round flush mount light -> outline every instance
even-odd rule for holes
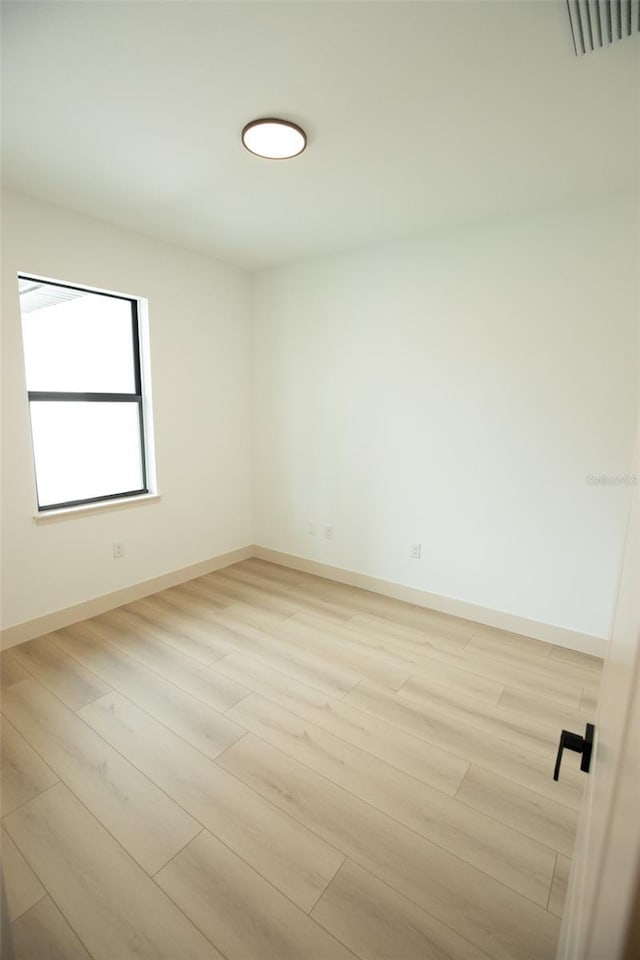
[[[304,130],[292,122],[275,118],[261,118],[248,123],[242,131],[242,142],[246,149],[255,155],[268,159],[286,159],[294,157],[302,153],[306,147],[307,139]]]

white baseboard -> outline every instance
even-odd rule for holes
[[[534,638],[601,658],[605,656],[607,642],[605,638],[582,633],[566,628],[533,620],[512,614],[487,608],[471,603],[443,596],[329,565],[316,561],[255,545],[253,555],[257,558],[380,594],[389,597],[488,626]]]
[[[531,637],[594,656],[603,657],[606,652],[606,639],[465,602],[308,559],[255,545],[250,545],[83,602],[7,628],[2,631],[0,648],[5,649],[160,591],[249,558],[254,557],[332,580],[484,625]]]
[[[253,547],[249,545],[204,561],[134,584],[130,586],[77,604],[7,628],[2,631],[0,649],[6,649],[39,636],[100,614],[190,580],[248,558],[254,555]]]

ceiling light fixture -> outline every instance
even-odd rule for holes
[[[261,118],[248,123],[242,131],[242,143],[248,151],[257,156],[269,159],[286,159],[294,157],[302,153],[306,147],[307,139],[305,132],[298,126],[290,121],[274,118]]]

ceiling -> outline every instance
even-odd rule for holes
[[[575,57],[564,0],[401,2],[240,2],[18,2],[3,2],[3,181],[19,191],[252,269],[422,232],[441,225],[503,216],[617,191],[638,189],[640,35],[580,58]],[[309,147],[300,157],[285,162],[260,160],[243,150],[239,135],[246,121],[266,114],[290,118],[308,130]]]

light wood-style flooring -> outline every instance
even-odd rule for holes
[[[554,956],[584,780],[575,755],[566,755],[559,784],[551,779],[560,728],[581,730],[592,717],[602,664],[592,658],[253,559],[13,648],[2,654],[2,860],[17,960],[210,960],[482,960],[551,960]]]

